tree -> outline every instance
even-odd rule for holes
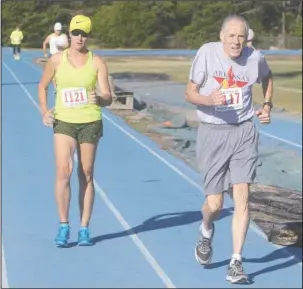
[[[156,45],[163,35],[159,24],[155,11],[143,9],[145,3],[137,2],[115,2],[111,5],[105,5],[99,8],[93,17],[94,27],[93,37],[99,39],[102,44],[108,47],[155,47]]]
[[[218,41],[219,33],[223,19],[229,14],[237,13],[244,16],[248,21],[251,28],[255,31],[256,39],[260,38],[267,39],[278,36],[282,30],[282,2],[257,0],[253,1],[243,1],[239,0],[233,1],[210,2],[202,1],[178,1],[174,0],[160,1],[111,1],[64,1],[60,2],[35,0],[22,1],[18,0],[2,0],[2,45],[8,45],[10,32],[20,23],[24,36],[23,46],[41,47],[44,37],[53,31],[53,25],[57,22],[61,22],[66,33],[71,17],[79,13],[91,16],[93,23],[93,30],[91,40],[96,46],[119,47],[164,48],[169,38],[171,48],[175,45],[186,48],[197,48],[206,41]],[[302,2],[298,0],[285,1],[286,16],[285,21],[286,34],[302,37],[302,19],[301,14]],[[264,42],[264,48],[268,47],[268,43]]]

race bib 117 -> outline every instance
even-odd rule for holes
[[[75,88],[63,88],[61,92],[62,102],[65,107],[74,107],[83,105],[88,104],[88,98],[86,90],[86,88],[77,87]]]
[[[215,107],[215,111],[220,111],[237,110],[243,108],[243,96],[242,89],[240,88],[229,88],[227,89],[221,89],[220,91],[224,94],[225,98],[225,100],[224,104]]]

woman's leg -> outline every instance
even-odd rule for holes
[[[58,246],[66,246],[69,236],[69,210],[71,194],[70,193],[70,178],[72,173],[73,167],[73,156],[76,146],[76,140],[70,136],[64,134],[56,133],[55,132],[54,139],[55,156],[56,166],[55,196],[57,205],[60,223],[59,231],[57,237],[55,241]]]
[[[79,234],[79,245],[92,245],[89,235],[88,228],[90,221],[92,213],[94,201],[95,194],[94,185],[94,166],[96,153],[99,139],[102,133],[102,122],[95,122],[93,123],[87,124],[79,135],[78,156],[78,168],[79,190],[79,206],[81,226]]]
[[[81,224],[82,227],[88,227],[92,212],[93,205],[94,201],[94,189],[93,176],[95,156],[98,143],[84,143],[79,145],[78,156],[78,160],[79,162],[78,167],[79,189],[79,205]]]

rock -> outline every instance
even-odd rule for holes
[[[182,115],[176,115],[171,118],[163,123],[163,127],[168,128],[175,128],[173,129],[180,128],[184,128],[188,127],[188,125],[186,117]]]

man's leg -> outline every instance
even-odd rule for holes
[[[94,180],[94,165],[97,148],[99,139],[102,133],[102,122],[98,121],[93,123],[85,124],[79,134],[78,158],[78,168],[79,190],[79,208],[80,214],[81,224],[78,241],[79,245],[93,245],[90,239],[89,234],[88,228],[90,221],[93,208],[95,194],[94,185],[93,178]]]
[[[245,275],[242,263],[242,252],[249,224],[249,184],[253,182],[256,176],[256,169],[258,154],[258,133],[253,123],[249,121],[240,126],[236,131],[234,138],[239,144],[237,150],[232,157],[230,162],[231,180],[233,187],[234,213],[232,226],[233,242],[233,253],[229,267],[227,276],[227,280],[233,283],[247,283],[249,278]]]
[[[212,248],[211,244],[214,233],[214,221],[221,211],[223,204],[223,192],[228,189],[229,184],[228,179],[229,176],[228,171],[229,159],[231,154],[229,146],[226,143],[228,139],[229,131],[226,129],[222,129],[218,128],[213,125],[200,124],[197,136],[197,160],[199,169],[202,175],[204,191],[206,198],[205,202],[202,208],[203,221],[200,227],[200,234],[199,239],[196,245],[195,255],[197,262],[204,266],[211,262],[212,254]]]
[[[221,194],[211,195],[207,195],[206,199],[202,208],[203,222],[203,228],[207,231],[211,231],[213,228],[213,221],[217,218],[220,213],[223,206],[223,193],[219,193]]]
[[[69,237],[69,210],[71,194],[70,191],[70,178],[72,173],[73,167],[73,156],[76,146],[76,139],[71,136],[72,134],[68,135],[71,130],[71,125],[60,121],[55,121],[54,126],[54,142],[55,154],[56,170],[55,193],[55,197],[58,209],[60,224],[59,230],[55,242],[58,247],[66,247]]]
[[[197,243],[195,252],[195,256],[198,263],[202,265],[206,265],[210,263],[212,258],[213,252],[211,244],[214,234],[215,227],[214,226],[214,222],[220,213],[223,205],[223,193],[219,193],[221,194],[211,195],[207,196],[207,197],[202,208],[202,213],[203,219],[202,223],[200,227],[200,237]]]
[[[246,236],[247,231],[249,224],[249,207],[248,209],[249,188],[248,184],[244,183],[245,184],[234,184],[233,187],[234,212],[232,225],[233,243],[233,254],[237,256],[241,256]]]
[[[227,275],[226,279],[232,283],[248,283],[248,278],[244,271],[242,263],[242,252],[245,241],[248,228],[249,224],[249,206],[248,202],[249,194],[249,186],[245,183],[240,184],[234,184],[233,187],[234,212],[232,224],[233,244],[233,252],[229,266]]]

